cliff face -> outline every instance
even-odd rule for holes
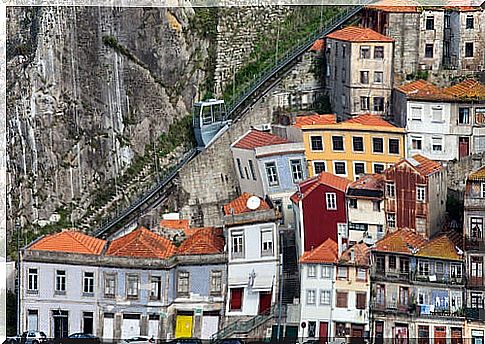
[[[195,31],[190,24],[196,14],[192,8],[141,8],[59,7],[13,8],[8,9],[7,40],[7,53],[8,207],[9,229],[17,221],[24,225],[49,218],[59,208],[70,209],[61,212],[74,221],[82,216],[93,201],[93,193],[111,179],[119,177],[136,156],[144,155],[146,148],[175,121],[189,115],[192,101],[198,98],[206,75],[210,41],[200,30]]]

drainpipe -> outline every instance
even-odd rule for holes
[[[334,306],[333,308],[334,296],[335,285],[336,273],[336,265],[335,267],[335,271],[333,268],[332,275],[332,285],[330,297],[330,302],[331,300],[330,307],[330,313],[328,331],[328,338],[332,338],[334,333],[333,318],[333,314]]]
[[[282,233],[278,230],[279,238],[280,253],[279,266],[279,293],[278,312],[278,316],[277,337],[277,341],[281,340],[280,339],[281,324],[282,312],[282,302],[283,280],[283,250],[282,237],[283,239]]]

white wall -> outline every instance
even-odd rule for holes
[[[377,225],[381,225],[385,228],[385,221],[384,202],[380,200],[380,211],[374,211],[373,204],[373,200],[357,198],[357,208],[351,208],[347,202],[348,216],[348,222],[351,223],[368,224],[368,229],[367,231],[368,235],[372,236],[372,239],[377,240]],[[363,238],[364,232],[360,231],[352,230],[349,227],[349,240],[358,242]]]

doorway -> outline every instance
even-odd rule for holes
[[[376,321],[375,324],[375,343],[378,344],[383,344],[384,325],[383,321]]]
[[[270,310],[271,306],[272,298],[272,293],[271,291],[269,292],[259,292],[259,310],[258,314],[268,314]]]
[[[320,322],[319,327],[319,340],[320,344],[323,344],[327,342],[328,340],[328,323],[326,322]]]
[[[459,157],[460,159],[469,155],[470,151],[469,150],[469,137],[459,137]]]
[[[443,326],[436,326],[434,329],[434,344],[446,344],[446,328]]]
[[[68,315],[68,311],[58,310],[53,311],[54,334],[54,338],[65,338],[68,336],[69,330]]]
[[[83,312],[83,333],[88,334],[93,334],[93,312]]]
[[[355,344],[359,344],[364,343],[364,326],[362,325],[358,325],[352,324],[351,327],[351,342]]]

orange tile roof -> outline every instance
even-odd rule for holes
[[[186,231],[189,229],[189,220],[185,219],[178,220],[170,219],[164,219],[160,221],[160,227],[170,229],[178,229]]]
[[[452,100],[456,98],[449,94],[445,93],[442,89],[427,81],[420,79],[395,88],[399,91],[405,94],[409,99],[422,100]]]
[[[333,174],[326,172],[322,172],[317,176],[313,177],[304,181],[299,184],[301,193],[299,192],[294,193],[290,198],[294,203],[298,203],[302,199],[309,194],[314,190],[320,185],[327,185],[332,187],[340,191],[345,192],[347,187],[351,182],[351,181],[345,178],[337,176]]]
[[[443,166],[438,162],[429,159],[421,155],[417,154],[412,157],[413,159],[419,163],[419,165],[415,166],[414,167],[422,174],[427,176],[432,174],[443,169]]]
[[[135,230],[119,238],[112,241],[109,245],[106,255],[145,258],[157,258],[162,259],[172,257],[176,252],[176,247],[167,239],[143,227],[140,227]]]
[[[472,79],[468,79],[459,83],[444,89],[445,93],[462,99],[485,100],[485,85],[480,83],[478,80]]]
[[[49,251],[60,252],[86,254],[92,254],[99,255],[107,242],[104,240],[98,239],[74,230],[66,230],[61,232],[44,237],[39,240],[28,247],[29,250]]]
[[[392,233],[388,233],[385,237],[375,243],[374,250],[384,252],[390,252],[408,254],[413,254],[416,250],[420,248],[426,244],[426,239],[422,236],[409,229],[405,228],[404,229],[400,229]]]
[[[326,36],[328,38],[352,42],[392,42],[395,40],[390,37],[381,34],[371,29],[367,28],[352,26],[347,26],[342,29],[335,31],[331,33]]]
[[[254,211],[268,210],[271,208],[266,201],[258,197],[260,200],[260,205],[256,210],[252,210],[247,207],[247,202],[249,198],[254,195],[244,192],[243,194],[229,203],[224,206],[224,214],[226,215],[239,214]]]
[[[224,248],[225,242],[222,233],[222,229],[218,228],[210,227],[203,228],[194,228],[195,232],[189,237],[182,242],[178,249],[178,254],[185,255],[215,254],[224,252]]]
[[[310,251],[305,252],[300,259],[300,263],[336,263],[338,258],[338,244],[334,241],[329,238],[316,248]]]
[[[468,178],[469,180],[480,181],[484,181],[485,179],[485,166],[482,166],[477,170],[469,174]]]
[[[383,191],[384,189],[384,184],[385,176],[382,174],[368,174],[370,175],[365,175],[355,181],[350,183],[348,187],[350,189],[375,190],[378,191]]]
[[[336,120],[336,115],[334,114],[321,114],[323,115],[313,114],[315,115],[302,116],[298,116],[296,117],[296,121],[294,125],[295,126],[300,128],[305,125],[319,125],[332,124],[337,123]]]
[[[310,49],[310,51],[318,51],[316,52],[323,50],[325,46],[325,42],[324,39],[317,39],[314,43]]]
[[[379,116],[377,115],[367,114],[363,114],[349,119],[341,123],[352,123],[359,124],[376,127],[396,127],[396,126],[386,121]]]
[[[461,260],[462,255],[458,254],[458,250],[452,240],[449,239],[447,235],[443,234],[429,241],[424,245],[420,248],[416,256],[434,258],[454,260]]]
[[[372,5],[365,6],[368,8],[379,10],[387,12],[396,12],[400,13],[411,12],[418,12],[418,6],[421,6],[418,2],[410,0],[382,0],[374,2]]]
[[[246,149],[251,150],[258,147],[268,146],[278,144],[290,143],[287,139],[281,137],[270,133],[261,131],[256,129],[252,129],[247,133],[234,144],[233,147],[242,149]]]
[[[370,266],[370,248],[363,242],[360,243],[356,244],[346,250],[342,254],[339,261],[343,263],[349,263],[354,264],[358,266]],[[351,251],[355,252],[354,253],[354,262],[351,261]]]

